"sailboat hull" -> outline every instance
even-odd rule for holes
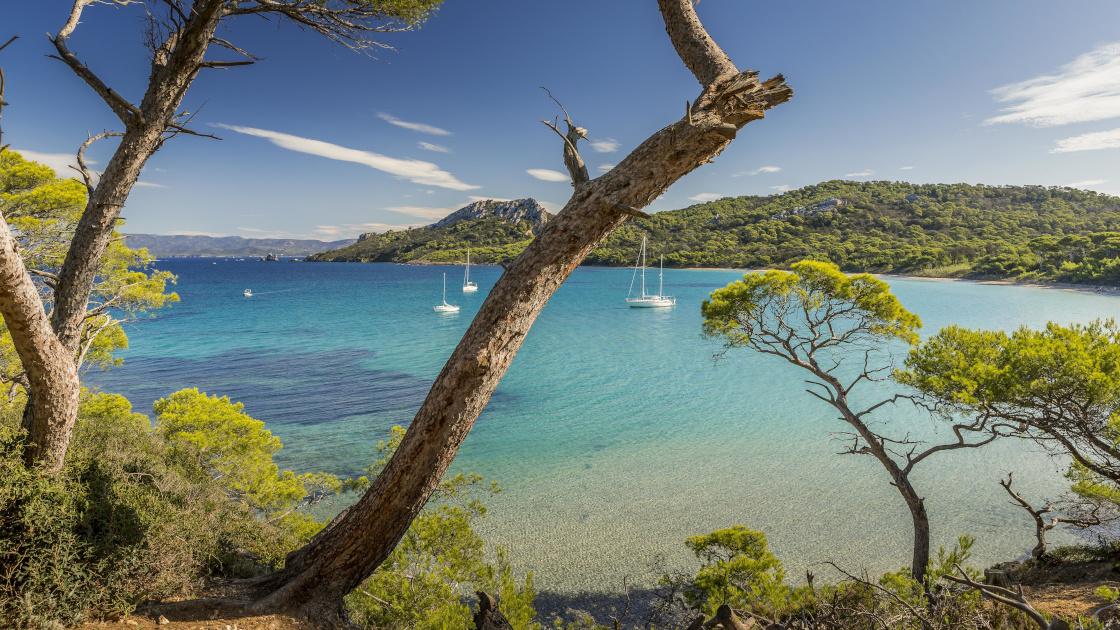
[[[476,292],[478,289],[477,285],[473,283],[466,284],[462,287],[463,292]]]
[[[669,298],[646,297],[642,298],[626,299],[630,308],[655,308],[670,307],[675,305],[675,299]]]

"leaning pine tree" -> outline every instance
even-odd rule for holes
[[[701,84],[702,91],[680,119],[652,135],[608,173],[590,180],[576,145],[586,133],[569,120],[563,137],[565,162],[575,190],[567,204],[501,276],[437,378],[392,459],[360,501],[338,516],[307,546],[290,554],[283,570],[250,582],[255,598],[250,601],[200,600],[164,606],[164,614],[220,609],[229,615],[254,615],[281,612],[306,616],[325,627],[344,623],[343,597],[358,585],[386,559],[435,490],[471,427],[491,396],[546,302],[592,249],[629,218],[647,216],[642,210],[677,180],[720,154],[747,123],[763,118],[765,111],[790,99],[793,93],[781,75],[760,82],[756,71],[740,72],[700,24],[690,0],[657,0],[669,37],[681,59]]]

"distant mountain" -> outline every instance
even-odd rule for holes
[[[397,262],[428,263],[458,262],[465,260],[467,247],[471,249],[471,260],[481,264],[496,263],[511,259],[524,248],[552,216],[532,198],[510,201],[485,200],[473,203],[458,210],[432,225],[400,231],[362,234],[357,242],[352,245],[313,255],[307,260],[323,262]]]
[[[262,256],[273,253],[279,256],[306,256],[314,252],[343,247],[354,243],[356,239],[351,239],[329,242],[317,240],[251,238],[235,237],[216,237],[196,235],[175,235],[131,234],[126,242],[130,248],[147,248],[150,253],[157,257],[192,256]]]

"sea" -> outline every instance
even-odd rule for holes
[[[733,270],[664,270],[664,292],[677,298],[675,308],[629,309],[624,300],[635,272],[624,268],[579,267],[566,281],[544,309],[512,365],[456,457],[451,472],[473,472],[499,482],[504,491],[490,499],[480,531],[489,545],[507,546],[516,572],[532,571],[537,589],[553,593],[612,593],[653,584],[657,567],[687,570],[697,564],[683,544],[688,537],[739,524],[763,532],[794,582],[808,571],[828,575],[827,560],[853,571],[894,571],[910,562],[911,527],[908,512],[881,465],[869,456],[843,455],[849,436],[831,408],[806,393],[805,374],[779,360],[736,349],[715,360],[722,347],[701,337],[701,300],[744,274]],[[461,293],[462,267],[382,264],[269,262],[226,259],[169,259],[155,265],[176,275],[180,301],[156,316],[130,323],[123,366],[86,374],[87,384],[127,396],[137,411],[150,413],[153,401],[187,387],[243,403],[247,414],[262,421],[285,445],[276,458],[282,469],[358,475],[376,459],[375,447],[395,425],[407,426],[438,373],[501,272],[500,267],[473,267],[478,293]],[[1016,489],[1037,506],[1059,498],[1069,485],[1062,476],[1068,462],[1024,440],[1009,439],[978,449],[937,454],[918,465],[912,479],[928,504],[934,547],[951,546],[962,533],[976,536],[972,564],[980,567],[1024,556],[1034,544],[1034,524],[1023,508],[1012,506],[998,481],[1014,471]],[[948,325],[1007,330],[1112,317],[1120,313],[1119,295],[1035,287],[885,277],[905,307],[922,317],[924,336]],[[878,428],[891,435],[945,441],[953,438],[942,422],[903,406],[886,406],[872,416]],[[859,390],[856,401],[869,404],[890,395],[890,385],[874,384]],[[448,302],[462,306],[457,314],[435,314],[446,273]],[[326,507],[325,518],[356,498],[340,496]],[[1070,542],[1071,534],[1055,531],[1052,540]],[[896,347],[890,357],[898,366],[905,351]],[[657,270],[648,270],[646,282],[657,283]]]

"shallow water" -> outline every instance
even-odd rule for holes
[[[700,302],[711,291],[741,277],[740,271],[665,270],[665,291],[679,298],[673,309],[628,309],[623,300],[632,275],[629,269],[579,268],[550,301],[456,459],[453,470],[479,472],[503,485],[482,528],[486,541],[510,546],[516,569],[533,571],[537,586],[561,592],[618,592],[625,577],[639,586],[652,579],[646,565],[659,553],[678,566],[688,562],[683,539],[737,523],[763,531],[793,577],[825,560],[881,572],[909,562],[910,517],[879,464],[870,458],[836,455],[843,446],[828,433],[844,429],[825,405],[804,393],[801,374],[781,361],[740,352],[714,364],[715,345],[700,338]],[[285,443],[279,465],[295,470],[356,474],[375,459],[372,449],[394,424],[407,424],[501,270],[487,266],[471,270],[480,292],[460,294],[461,268],[378,264],[307,264],[193,260],[163,260],[156,266],[178,274],[181,302],[159,317],[134,324],[124,365],[106,373],[90,373],[86,381],[130,397],[138,411],[149,411],[152,401],[187,386],[241,401]],[[1023,510],[1010,506],[997,480],[1013,469],[1020,493],[1039,501],[1061,494],[1063,464],[1024,442],[1010,440],[981,450],[934,456],[916,468],[915,484],[928,500],[935,548],[966,532],[977,536],[976,565],[1017,557],[1032,547],[1033,526]],[[921,316],[928,334],[947,324],[1004,329],[1115,316],[1120,298],[1109,295],[1022,287],[890,278],[889,282],[905,306]],[[949,432],[912,413],[887,409],[878,415],[936,439]],[[459,314],[435,314],[443,272],[448,273],[448,301],[463,307]]]

